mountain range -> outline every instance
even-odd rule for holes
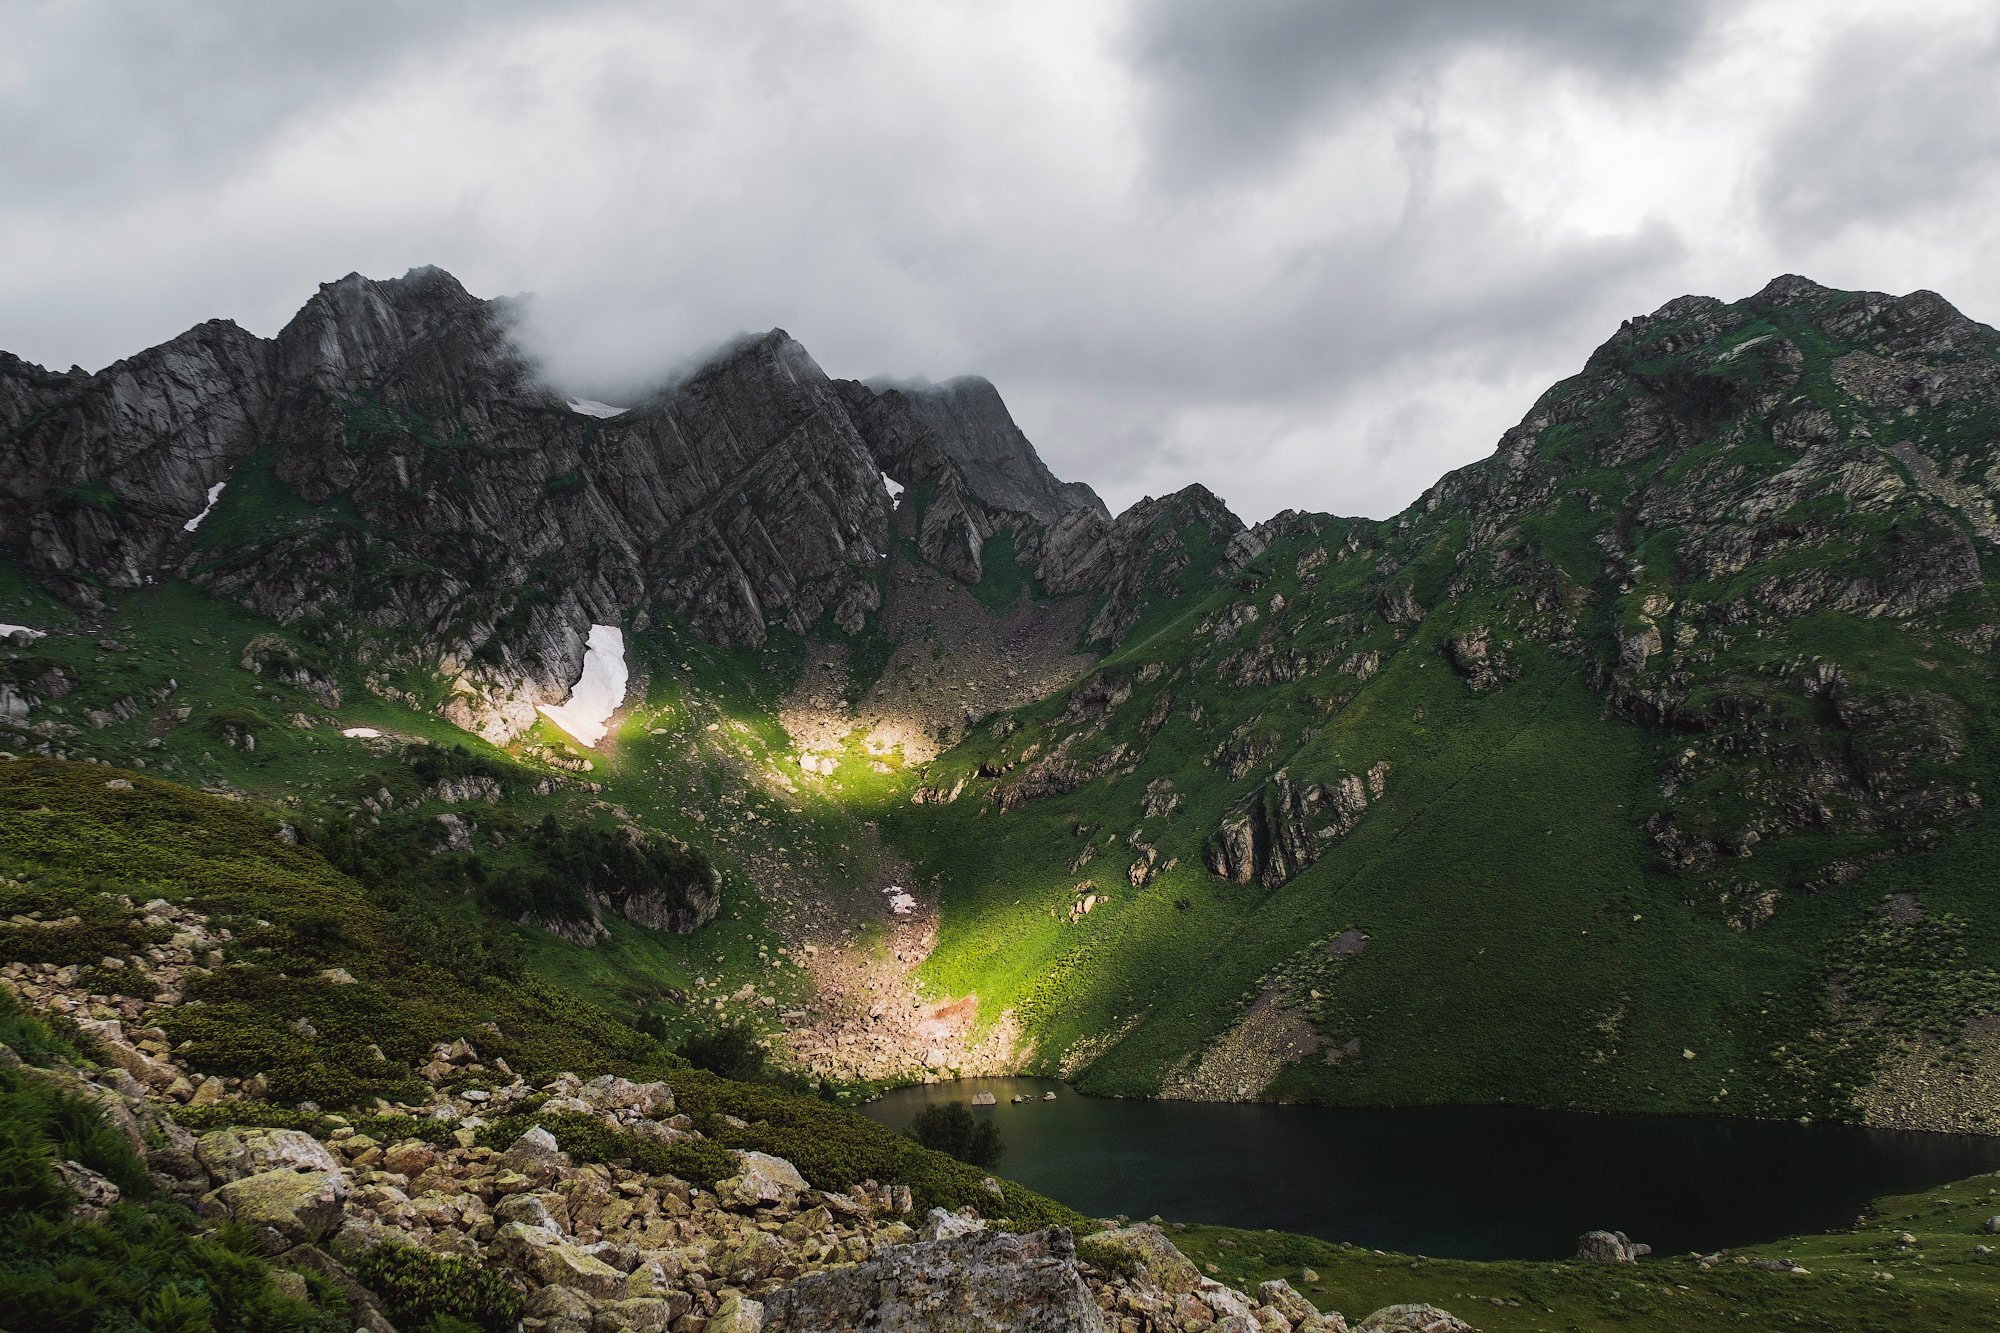
[[[620,408],[565,401],[509,338],[515,310],[426,269],[326,284],[272,340],[214,321],[92,375],[0,357],[0,618],[19,626],[0,664],[0,744],[20,755],[105,761],[279,810],[300,839],[422,868],[400,885],[546,981],[645,1031],[747,1023],[784,1063],[838,1091],[977,1070],[1053,1072],[1116,1094],[1374,1104],[1465,1101],[1840,1118],[1892,1126],[1991,1130],[2000,1086],[2000,912],[1988,788],[1994,736],[2000,337],[1932,294],[1846,293],[1785,276],[1741,302],[1686,296],[1625,324],[1478,461],[1385,521],[1290,511],[1250,527],[1200,484],[1112,515],[1089,487],[1053,477],[989,383],[834,380],[783,330],[741,338],[701,369]],[[599,644],[626,678],[604,739],[588,746],[556,724]],[[302,1062],[337,1067],[344,1051],[303,1039]]]

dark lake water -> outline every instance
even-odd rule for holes
[[[900,1130],[930,1101],[968,1101],[977,1090],[996,1093],[1000,1104],[975,1111],[997,1122],[1007,1149],[998,1172],[1092,1216],[1125,1215],[1303,1233],[1374,1248],[1440,1257],[1550,1259],[1573,1255],[1581,1232],[1619,1229],[1663,1253],[1703,1252],[1849,1226],[1873,1197],[1919,1190],[2000,1167],[2000,1138],[1694,1117],[1606,1116],[1497,1107],[1446,1107],[1385,1110],[1098,1099],[1073,1094],[1059,1082],[1035,1079],[974,1079],[894,1091],[863,1109],[879,1121]],[[1017,1092],[1035,1100],[1013,1106]]]

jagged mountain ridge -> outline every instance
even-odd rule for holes
[[[398,280],[349,277],[325,286],[272,341],[217,321],[96,375],[52,375],[12,358],[0,366],[9,447],[23,459],[0,503],[0,542],[80,604],[180,573],[377,664],[428,668],[453,679],[452,716],[498,739],[519,733],[538,703],[560,701],[579,672],[588,626],[660,610],[718,643],[760,644],[774,625],[802,634],[827,622],[853,634],[879,605],[892,502],[880,477],[927,488],[918,543],[927,557],[966,582],[980,581],[982,544],[1004,530],[1042,579],[1073,592],[1113,581],[1110,515],[1089,488],[1056,482],[984,380],[882,391],[830,379],[782,329],[741,341],[712,365],[622,415],[603,420],[566,410],[509,340],[507,304],[475,299],[442,270],[420,269]],[[186,530],[215,485],[237,480],[304,501],[246,531]]]
[[[1133,633],[1067,696],[1001,720],[934,766],[908,832],[961,920],[926,966],[936,984],[1021,1006],[1040,1062],[1108,1092],[1380,1102],[1517,1100],[1594,1107],[1832,1115],[1932,1128],[1990,1128],[2000,1093],[2000,899],[1990,869],[1996,706],[1989,656],[2000,630],[1993,508],[2000,484],[2000,337],[1932,295],[1844,294],[1789,276],[1742,302],[1685,297],[1626,325],[1503,437],[1494,455],[1445,477],[1399,517],[1378,522],[1290,512],[1241,535],[1216,579],[1163,624]]]

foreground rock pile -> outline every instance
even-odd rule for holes
[[[223,936],[198,914],[157,900],[144,908],[148,922],[174,931],[168,942],[87,968],[13,962],[0,969],[0,985],[22,1002],[77,1022],[107,1054],[105,1067],[32,1071],[90,1097],[146,1158],[161,1186],[207,1221],[240,1223],[282,1267],[332,1275],[364,1309],[363,1328],[393,1328],[349,1269],[377,1245],[403,1245],[496,1267],[524,1297],[522,1328],[580,1333],[651,1329],[712,1333],[848,1328],[1333,1333],[1351,1326],[1280,1281],[1247,1295],[1203,1275],[1154,1225],[1113,1226],[1079,1238],[1064,1227],[1014,1235],[967,1210],[918,1212],[909,1187],[865,1182],[844,1193],[814,1189],[790,1161],[757,1151],[730,1150],[735,1172],[709,1187],[615,1163],[577,1162],[539,1122],[497,1147],[479,1133],[502,1115],[594,1120],[608,1130],[666,1145],[703,1138],[666,1083],[564,1074],[536,1088],[463,1040],[439,1045],[420,1072],[434,1090],[407,1137],[379,1139],[345,1115],[318,1115],[315,1130],[229,1126],[198,1133],[178,1121],[199,1109],[212,1125],[236,1102],[254,1120],[261,1078],[204,1078],[182,1069],[155,1020],[189,974],[216,963]],[[1370,1333],[1449,1333],[1467,1326],[1429,1307],[1391,1307],[1357,1325]],[[117,1185],[71,1162],[62,1169],[84,1212],[97,1215],[119,1199]]]

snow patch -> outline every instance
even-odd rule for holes
[[[26,634],[30,642],[46,636],[46,632],[37,630],[23,625],[0,623],[0,640],[8,640],[17,634]]]
[[[629,409],[610,405],[597,400],[585,399],[567,400],[567,406],[574,412],[598,418],[608,418],[621,415]]]
[[[539,705],[539,711],[580,744],[594,748],[607,732],[609,719],[623,701],[629,680],[622,631],[614,626],[592,624],[589,635],[581,675],[564,705]]]
[[[880,476],[892,501],[900,499],[904,492],[904,487],[884,472]]]
[[[214,508],[226,486],[226,482],[218,482],[208,488],[206,495],[206,504],[198,514],[184,523],[184,532],[193,533]]]
[[[382,732],[378,729],[367,727],[354,727],[341,730],[344,737],[359,739],[375,739],[382,737]]]
[[[890,885],[883,890],[888,899],[888,904],[893,914],[910,914],[916,903],[915,898],[900,886]]]

